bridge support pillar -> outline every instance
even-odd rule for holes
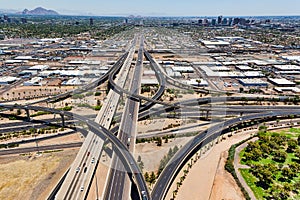
[[[60,114],[62,122],[62,126],[64,129],[65,125],[65,119],[63,114]]]
[[[206,119],[208,119],[209,113],[209,111],[206,111]]]
[[[27,121],[30,121],[31,120],[30,117],[29,109],[25,109],[26,114],[27,118]]]

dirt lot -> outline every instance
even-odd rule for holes
[[[222,199],[227,200],[240,200],[244,199],[243,195],[231,176],[224,170],[225,156],[224,152],[228,151],[231,145],[236,143],[250,136],[246,133],[240,133],[229,138],[216,145],[210,150],[206,153],[193,165],[188,174],[182,185],[179,189],[176,199],[181,200],[189,199],[198,200],[218,200]],[[182,171],[176,178],[169,191],[166,199],[170,199],[172,196],[172,191],[176,189],[176,182],[179,181],[179,177],[183,175]],[[184,167],[186,170],[187,166]]]
[[[136,144],[136,147],[134,157],[137,159],[139,155],[144,164],[144,172],[156,171],[158,169],[160,161],[168,152],[170,148],[173,148],[176,144],[178,147],[183,146],[192,138],[190,137],[181,137],[183,138],[178,138],[170,139],[168,143],[164,143],[164,140],[161,147],[158,147],[156,143],[144,143]]]
[[[217,200],[221,199],[228,200],[241,200],[245,199],[240,189],[236,183],[234,179],[224,168],[228,154],[227,150],[221,154],[221,156],[213,185],[210,198],[212,200]]]
[[[0,199],[11,200],[16,200],[20,199],[25,200],[39,199],[43,200],[47,198],[48,195],[59,180],[62,175],[63,175],[74,159],[77,153],[78,149],[71,149],[53,153],[45,153],[41,155],[35,155],[35,154],[23,156],[18,155],[14,156],[6,156],[0,157]]]

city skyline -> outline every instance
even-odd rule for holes
[[[121,16],[133,15],[152,16],[216,16],[220,15],[229,16],[265,16],[300,15],[300,12],[298,8],[300,6],[300,2],[296,0],[287,0],[283,2],[276,2],[269,0],[265,0],[261,1],[257,0],[248,1],[228,0],[224,1],[220,0],[210,1],[200,1],[194,0],[186,1],[172,0],[174,1],[166,0],[160,1],[156,0],[144,2],[141,2],[137,0],[123,1],[119,0],[107,1],[101,1],[91,0],[87,2],[77,1],[79,0],[72,1],[68,0],[62,1],[55,0],[49,1],[29,0],[25,2],[17,0],[4,1],[0,0],[1,4],[1,9],[11,9],[21,11],[26,8],[29,9],[33,9],[37,7],[43,7],[47,9],[51,9],[57,11],[61,14],[66,15],[76,15]]]

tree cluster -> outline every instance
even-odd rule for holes
[[[276,133],[269,133],[262,131],[258,133],[259,140],[253,142],[249,142],[247,146],[244,151],[242,159],[247,165],[251,166],[250,172],[257,180],[255,183],[257,187],[262,187],[267,194],[266,199],[286,199],[296,194],[300,193],[299,187],[300,167],[300,148],[298,147],[300,143],[300,134],[296,139],[290,138],[282,134]],[[288,159],[288,157],[292,157],[292,159]]]

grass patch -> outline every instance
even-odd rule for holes
[[[240,172],[242,176],[247,184],[251,189],[254,193],[255,197],[259,200],[264,200],[264,197],[266,194],[262,188],[256,186],[255,182],[258,180],[250,173],[249,169],[239,169]]]
[[[289,132],[294,133],[296,133],[296,136],[299,136],[300,134],[300,128],[291,128],[290,127]]]
[[[258,134],[259,140],[253,142],[249,142],[246,148],[241,151],[240,156],[243,164],[247,164],[252,169],[244,169],[240,170],[243,177],[246,182],[252,190],[257,199],[293,199],[300,194],[300,157],[299,138],[293,133],[297,133],[299,130],[292,128],[290,130],[278,132],[266,132]]]

